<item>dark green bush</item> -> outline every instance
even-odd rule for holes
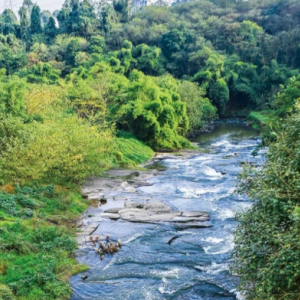
[[[300,231],[300,171],[299,167],[300,161],[299,141],[300,137],[300,108],[298,103],[295,107],[295,113],[288,118],[276,132],[276,141],[271,144],[268,156],[268,160],[262,170],[258,171],[252,168],[247,168],[242,175],[239,190],[247,194],[256,201],[253,208],[239,218],[240,224],[236,232],[233,269],[240,277],[240,290],[246,293],[246,299],[253,300],[269,299],[274,300],[280,299],[289,300],[298,300],[300,296],[300,245],[299,241]]]

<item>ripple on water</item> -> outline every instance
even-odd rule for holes
[[[138,194],[128,196],[132,201],[139,198],[163,201],[172,206],[174,210],[185,211],[207,211],[211,213],[211,221],[214,228],[180,230],[173,224],[140,224],[117,221],[103,220],[94,235],[107,235],[123,241],[123,248],[114,257],[108,256],[102,262],[88,246],[78,254],[78,260],[83,263],[87,263],[91,268],[87,273],[88,277],[87,281],[82,281],[80,274],[72,277],[71,282],[73,293],[71,300],[139,300],[144,299],[157,300],[234,300],[243,298],[236,290],[237,278],[231,275],[228,267],[232,250],[234,246],[234,238],[233,233],[237,225],[235,214],[247,210],[252,205],[247,200],[247,195],[235,195],[234,191],[237,180],[237,175],[241,169],[241,163],[247,162],[262,166],[264,159],[264,151],[260,151],[256,158],[249,155],[260,140],[250,138],[257,133],[241,126],[241,122],[234,121],[227,125],[221,125],[212,133],[202,136],[199,141],[203,146],[211,149],[212,153],[200,154],[186,160],[172,159],[161,162],[169,168],[150,180],[154,185],[138,188]],[[174,236],[178,237],[169,246],[168,243]]]

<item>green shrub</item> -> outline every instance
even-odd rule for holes
[[[212,105],[209,99],[204,97],[206,92],[196,84],[188,81],[182,81],[178,88],[178,93],[180,94],[181,100],[186,103],[188,119],[189,119],[189,132],[191,133],[200,129],[204,127],[207,122],[212,120],[216,118],[216,113],[217,109]]]
[[[0,299],[20,299],[24,300],[55,299],[70,299],[71,291],[67,279],[72,275],[86,269],[86,267],[78,265],[73,257],[77,244],[73,236],[74,229],[68,224],[72,224],[87,206],[79,195],[70,192],[66,189],[58,186],[37,186],[32,184],[25,186],[15,185],[12,193],[0,192],[0,198],[13,204],[12,207],[17,208],[20,213],[16,214],[5,206],[0,208],[4,220],[0,224]],[[20,214],[23,210],[27,210],[31,207],[30,211],[35,216],[30,220],[25,220],[29,217]],[[63,224],[69,225],[67,229]]]
[[[13,294],[11,290],[8,286],[1,284],[0,285],[0,300],[16,300],[16,298]]]
[[[15,131],[8,136],[0,137],[0,145],[3,144],[4,151],[0,152],[1,163],[0,164],[0,179],[7,181],[21,180],[22,182],[34,180],[42,180],[48,182],[78,182],[93,174],[98,174],[109,167],[109,155],[106,151],[110,139],[109,135],[104,136],[102,133],[90,127],[88,123],[73,116],[60,117],[56,118],[53,115],[53,120],[45,122],[45,124],[34,122],[22,125],[18,128],[13,128]],[[12,138],[13,135],[21,138]]]
[[[258,171],[252,168],[246,168],[242,175],[239,190],[247,194],[256,201],[253,208],[239,218],[241,222],[236,232],[233,269],[240,277],[240,290],[246,293],[246,299],[257,300],[266,299],[275,300],[279,299],[290,300],[297,300],[300,296],[300,245],[299,241],[300,231],[299,213],[300,199],[300,172],[299,168],[300,162],[299,142],[300,136],[300,107],[298,103],[295,107],[295,113],[286,120],[276,132],[276,141],[270,145],[268,160],[263,169]]]

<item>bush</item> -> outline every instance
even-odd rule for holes
[[[9,287],[2,284],[0,284],[0,299],[3,300],[15,300],[16,298],[12,293],[11,289]]]
[[[108,145],[111,138],[109,134],[100,132],[96,128],[90,127],[88,123],[79,119],[75,116],[57,117],[53,116],[52,120],[42,124],[34,122],[15,128],[16,132],[12,132],[16,137],[21,136],[21,131],[26,139],[21,138],[10,139],[7,137],[2,138],[2,142],[5,148],[5,151],[0,152],[1,161],[0,166],[0,180],[9,181],[20,180],[24,182],[28,182],[34,180],[43,180],[47,182],[78,182],[93,174],[98,174],[109,167],[109,160]]]
[[[297,300],[300,296],[300,246],[299,242],[300,226],[300,216],[299,212],[300,200],[300,172],[299,168],[300,162],[299,146],[300,132],[300,106],[297,104],[293,115],[288,118],[276,132],[276,142],[270,145],[268,160],[263,169],[258,171],[251,168],[245,169],[240,182],[240,192],[246,192],[253,199],[258,199],[251,210],[240,217],[241,223],[236,232],[233,269],[240,277],[240,288],[242,292],[246,292],[246,299],[256,300],[267,299],[273,300],[280,299]]]
[[[216,113],[217,109],[212,105],[209,99],[204,97],[205,91],[196,84],[188,81],[182,81],[178,88],[178,93],[180,94],[181,100],[185,102],[187,107],[187,113],[189,120],[189,133],[192,133],[204,127],[207,122],[212,120],[216,117]]]
[[[180,100],[180,96],[177,93],[177,82],[169,76],[162,77],[155,80],[148,76],[143,75],[141,72],[133,71],[130,76],[130,81],[126,92],[127,96],[124,105],[120,106],[116,114],[122,129],[130,131],[138,138],[154,149],[177,149],[190,146],[189,142],[182,137],[187,133],[188,126],[188,118],[186,112],[186,105]]]
[[[64,188],[52,185],[46,186],[37,186],[32,184],[28,186],[14,185],[14,193],[9,194],[4,191],[0,192],[0,198],[10,202],[21,211],[24,207],[31,206],[34,213],[35,218],[27,220],[20,215],[7,217],[11,210],[6,210],[0,228],[0,299],[22,299],[26,300],[53,299],[70,299],[71,291],[67,279],[72,275],[86,269],[86,267],[79,265],[72,257],[77,247],[77,243],[73,236],[74,229],[69,225],[74,222],[87,206],[78,195],[69,192]],[[68,221],[68,228],[64,227],[64,219]],[[3,212],[3,207],[0,207],[0,212]]]

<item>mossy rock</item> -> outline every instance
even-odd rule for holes
[[[160,162],[155,162],[151,164],[145,166],[145,168],[151,170],[153,169],[159,171],[165,171],[167,168],[167,166],[166,166]]]

